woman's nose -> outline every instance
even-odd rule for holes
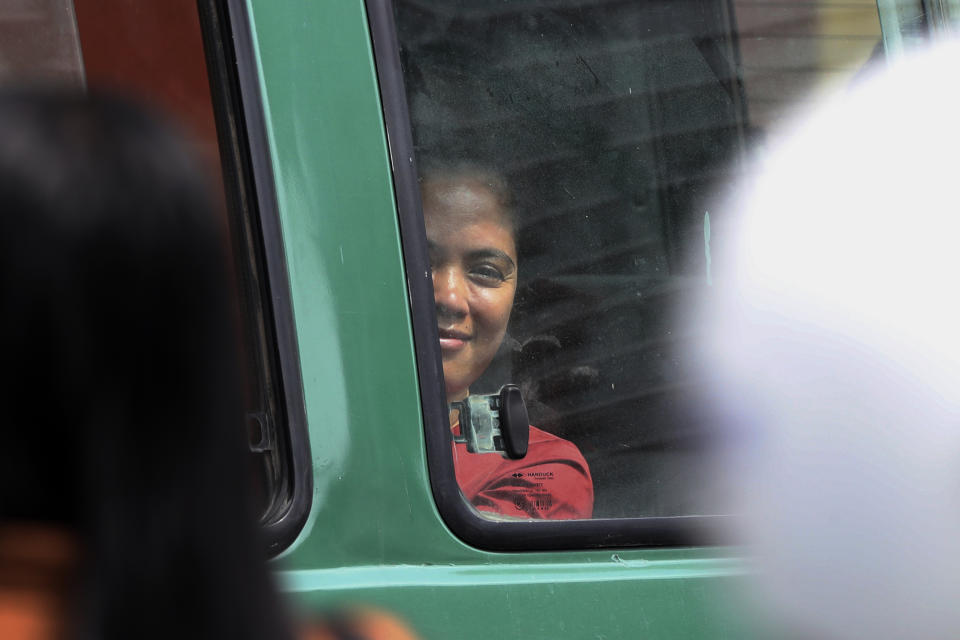
[[[441,317],[465,317],[469,311],[467,296],[467,285],[466,280],[458,270],[453,268],[435,269],[433,273],[433,282],[437,314]]]

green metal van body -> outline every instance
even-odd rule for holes
[[[744,636],[739,609],[730,600],[730,586],[741,570],[734,552],[724,548],[682,548],[496,553],[476,549],[452,535],[435,506],[428,476],[413,339],[389,156],[367,17],[361,0],[248,0],[288,266],[312,458],[314,491],[310,516],[296,541],[275,561],[282,584],[311,612],[347,605],[372,605],[399,614],[422,638],[661,638],[739,638]]]

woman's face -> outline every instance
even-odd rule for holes
[[[489,365],[504,337],[516,291],[517,271],[516,245],[510,223],[495,195],[481,181],[468,178],[439,178],[425,181],[422,186],[425,221],[431,264],[441,350],[448,403],[468,396],[469,387]]]

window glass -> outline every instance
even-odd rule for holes
[[[932,36],[936,37],[957,33],[957,25],[960,20],[960,0],[950,0],[927,2],[920,0],[877,0],[877,6],[882,27],[884,44],[888,56],[898,56],[910,48],[921,44]]]
[[[287,434],[280,428],[285,422],[278,381],[274,377],[275,366],[262,271],[257,256],[257,236],[251,212],[240,204],[245,198],[227,190],[226,183],[236,190],[239,178],[228,175],[224,168],[242,161],[231,157],[231,165],[221,156],[197,3],[193,0],[165,0],[156,3],[137,0],[8,0],[0,4],[0,85],[37,84],[104,89],[123,93],[151,105],[174,120],[188,134],[209,171],[219,215],[223,223],[224,240],[231,248],[242,335],[236,337],[246,372],[245,406],[248,423],[237,427],[249,429],[254,482],[261,499],[262,516],[267,523],[283,513],[291,498],[292,488],[289,475]]]
[[[456,475],[465,498],[486,517],[514,519],[704,515],[714,513],[706,471],[711,421],[693,410],[697,386],[681,354],[686,340],[679,317],[687,300],[711,285],[711,243],[722,242],[722,222],[713,215],[717,200],[742,169],[745,154],[761,146],[771,129],[815,100],[850,85],[860,73],[949,20],[925,15],[921,2],[845,1],[665,0],[642,2],[602,0],[398,0],[394,5],[430,254],[447,401],[462,401],[451,413]],[[513,461],[501,453],[470,453],[479,447],[476,433],[460,424],[470,398],[493,394],[509,382],[522,391],[532,428],[526,457]]]

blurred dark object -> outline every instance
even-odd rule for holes
[[[233,324],[234,316],[222,235],[199,164],[172,127],[127,101],[101,95],[23,91],[0,94],[0,297],[4,366],[0,386],[5,413],[0,461],[0,527],[39,526],[63,532],[77,542],[76,570],[62,586],[64,638],[289,638],[267,569],[250,493]],[[4,550],[4,560],[17,555]]]

